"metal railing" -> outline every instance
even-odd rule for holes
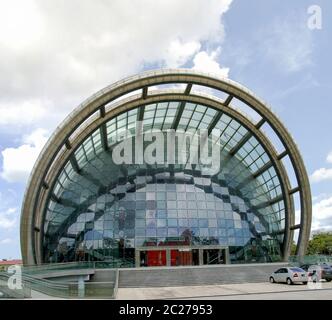
[[[112,259],[101,261],[78,261],[74,262],[54,263],[50,263],[37,265],[25,266],[22,267],[22,272],[28,274],[32,274],[36,273],[41,274],[46,272],[55,271],[69,270],[74,269],[116,269],[122,267],[134,267],[135,264],[134,259],[126,258],[112,258]]]
[[[109,272],[114,272],[114,277],[110,277],[115,281],[99,282],[84,282],[83,288],[78,281],[55,281],[43,278],[44,275],[53,271],[70,270],[81,270],[90,268],[99,269],[107,268],[110,266],[106,264],[101,265],[96,262],[74,262],[70,263],[48,264],[32,266],[26,266],[22,267],[21,279],[22,289],[10,289],[8,285],[10,276],[7,272],[0,272],[0,298],[33,298],[34,292],[38,292],[50,297],[51,299],[53,297],[69,299],[86,298],[95,298],[111,299],[115,298],[115,286],[118,280],[118,274],[117,269],[110,270]]]
[[[288,261],[289,263],[293,265],[298,266],[306,264],[312,264],[327,263],[332,264],[332,256],[322,255],[311,255],[301,256],[297,256],[293,255],[295,256],[289,256]]]
[[[80,269],[85,269],[94,268],[94,262],[82,261],[77,262],[56,263],[54,263],[35,265],[27,266],[23,266],[21,271],[27,274],[40,273],[47,272],[55,270],[57,271],[61,270]]]
[[[31,277],[24,276],[24,282],[26,286],[35,291],[40,292],[48,296],[55,297],[70,299],[85,298],[101,298],[110,299],[114,298],[114,289],[115,283],[114,281],[104,282],[84,282],[84,290],[80,289],[80,286],[78,282],[63,282],[53,281],[45,279],[38,279]]]
[[[31,297],[31,291],[22,281],[22,287],[18,289],[11,289],[9,285],[9,280],[10,276],[8,273],[4,272],[0,272],[0,299],[22,299]]]

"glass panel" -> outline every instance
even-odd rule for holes
[[[249,132],[236,120],[223,113],[215,127],[221,130],[218,142],[221,147],[221,158],[220,171],[212,176],[205,174],[199,164],[195,168],[177,164],[173,166],[137,164],[120,165],[113,163],[112,152],[119,136],[119,132],[129,128],[135,130],[138,108],[121,114],[106,123],[107,135],[110,150],[106,151],[102,149],[100,130],[97,130],[79,146],[74,155],[80,170],[77,172],[70,162],[66,164],[52,190],[54,198],[49,200],[45,214],[44,262],[56,262],[84,260],[95,260],[109,261],[119,266],[135,266],[135,246],[146,246],[155,245],[160,242],[167,245],[187,245],[195,246],[220,245],[229,246],[232,261],[239,262],[268,261],[279,256],[283,237],[274,235],[285,227],[285,209],[283,200],[270,205],[270,201],[282,194],[279,178],[273,166],[253,177],[254,173],[270,161],[270,157],[255,137],[251,136],[248,140],[233,156],[229,157],[229,151]],[[145,130],[150,127],[167,129],[173,125],[180,102],[165,102],[145,106],[144,118]],[[200,105],[186,103],[178,127],[208,127],[217,111]]]

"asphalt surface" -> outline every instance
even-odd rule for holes
[[[198,286],[174,287],[150,288],[119,288],[118,291],[117,299],[121,300],[134,299],[132,300],[141,299],[145,300],[164,299],[175,299],[198,300],[202,300],[206,299],[211,300],[227,300],[231,299],[238,300],[256,299],[261,300],[303,300],[324,299],[332,300],[332,283],[322,282],[318,284],[308,283],[307,285],[299,284],[290,285],[284,284],[272,284],[268,282],[260,283],[250,283],[234,284],[220,285]]]
[[[332,282],[328,283],[323,281],[317,284],[309,283],[307,285],[299,284],[290,285],[282,284],[272,284],[268,282],[217,285],[199,286],[166,287],[152,288],[118,288],[117,300],[135,300],[139,299],[148,300],[175,299],[196,300],[332,300]],[[48,296],[38,292],[31,291],[31,299],[41,300],[50,299],[62,299]],[[5,297],[0,294],[0,299]]]
[[[267,293],[251,294],[227,295],[219,296],[197,297],[188,298],[188,300],[332,300],[332,289],[325,289],[321,290],[310,290],[306,291],[302,290],[297,291],[271,292]]]

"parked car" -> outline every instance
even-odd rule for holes
[[[302,265],[299,267],[307,272],[310,266],[314,264],[303,264],[305,265]]]
[[[279,269],[271,274],[268,280],[272,283],[278,282],[282,282],[286,283],[290,285],[294,283],[298,283],[300,282],[306,284],[307,284],[308,280],[308,277],[306,271],[300,268],[296,267],[285,267]]]
[[[323,263],[323,264],[310,265],[307,269],[308,275],[308,277],[311,277],[313,281],[313,282],[317,282],[321,280],[321,279],[325,279],[328,283],[329,282],[332,280],[332,268],[327,264]]]

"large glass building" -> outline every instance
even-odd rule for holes
[[[21,244],[24,264],[33,264],[76,261],[102,261],[126,267],[194,265],[283,261],[289,256],[295,230],[298,230],[296,254],[303,255],[309,238],[311,221],[311,198],[307,174],[297,146],[284,126],[265,104],[246,88],[230,80],[190,70],[160,70],[147,72],[120,81],[98,92],[75,109],[54,132],[36,162],[27,187],[21,216]],[[210,158],[218,161],[217,170],[209,170],[209,165],[201,162],[191,163],[188,147],[195,146],[194,134],[205,130],[209,138],[196,144],[206,144],[209,156],[215,146],[218,152]],[[152,158],[160,160],[154,162],[138,155],[140,141],[144,150],[150,147]],[[162,140],[144,139],[137,142],[137,138],[154,132],[160,132]],[[128,152],[132,161],[117,161],[114,156],[115,149],[122,158]],[[180,144],[181,134],[192,133],[185,137],[185,143]],[[158,150],[166,150],[165,156],[157,157]],[[171,132],[175,132],[179,135],[170,142]],[[174,158],[171,162],[166,156],[174,153]],[[295,208],[299,209],[300,215],[295,218]],[[177,161],[181,154],[186,161]],[[180,151],[176,156],[174,150]]]

